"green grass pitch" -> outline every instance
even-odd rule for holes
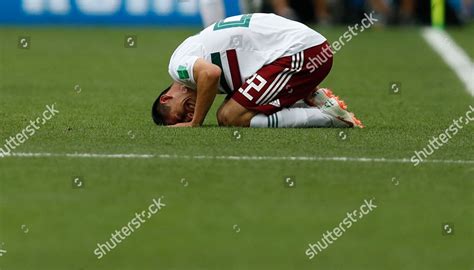
[[[114,159],[60,157],[9,157],[0,159],[0,249],[8,251],[0,256],[0,269],[5,270],[181,269],[282,269],[406,269],[473,269],[474,226],[473,164],[425,163],[416,167],[409,163],[271,160],[230,160],[173,158]],[[203,128],[193,129],[160,128],[153,125],[150,116],[150,106],[160,91],[170,83],[167,73],[167,64],[174,47],[198,29],[108,28],[0,28],[0,142],[19,132],[43,111],[46,105],[55,103],[60,113],[14,151],[29,153],[163,154],[189,156],[345,157],[403,159],[426,146],[429,139],[447,129],[453,120],[463,115],[474,102],[455,75],[429,47],[422,38],[419,29],[375,29],[361,33],[335,55],[334,69],[324,83],[342,97],[367,127],[361,130],[347,130],[347,139],[342,141],[335,129],[239,129],[241,140],[233,137],[235,129],[216,127],[214,106]],[[113,231],[127,224],[137,211],[145,210],[153,198],[163,196],[166,207],[99,261],[93,253],[97,243],[104,243]],[[356,223],[335,242],[310,261],[305,254],[308,243],[314,243],[340,223],[348,212],[359,207],[365,199],[375,198],[377,209]],[[474,124],[469,124],[431,156],[430,160],[474,160]],[[453,38],[473,56],[474,27],[451,31]],[[330,40],[338,39],[345,28],[322,28],[321,32]],[[137,35],[137,48],[124,48],[124,36]],[[19,36],[29,36],[31,48],[22,50],[17,46]],[[389,94],[390,82],[401,83],[401,94]],[[454,235],[443,235],[442,226],[445,222],[454,225]],[[83,188],[72,188],[72,180],[79,176],[84,182]],[[297,181],[294,189],[283,186],[286,176]]]

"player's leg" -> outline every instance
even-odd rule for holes
[[[228,99],[221,105],[217,113],[217,119],[220,126],[230,126],[249,127],[251,119],[257,114],[257,112],[249,110],[238,103],[232,99]]]
[[[303,100],[298,101],[288,109],[284,109],[269,116],[263,114],[259,114],[252,118],[250,125],[252,127],[333,127],[342,128],[354,126],[363,127],[361,122],[351,114],[347,112],[345,103],[336,96],[333,93],[330,89],[316,87],[310,95]],[[345,117],[349,117],[350,121],[345,121]],[[353,121],[356,123],[347,123]]]
[[[216,22],[225,18],[225,9],[224,0],[200,0],[199,3],[200,11],[204,26],[205,27],[206,27]]]
[[[304,74],[305,80],[302,80],[299,75],[292,79],[292,76],[304,69],[304,51],[295,55],[279,59],[273,63],[264,67],[253,76],[246,81],[238,91],[234,92],[232,98],[223,104],[218,112],[218,120],[220,125],[227,126],[276,127],[330,127],[339,126],[333,120],[331,115],[326,114],[317,107],[302,106],[301,100],[308,97],[322,80],[328,74],[332,64],[332,59],[327,59],[328,64],[322,65],[321,70],[318,74]],[[285,95],[279,95],[282,91],[288,93]],[[282,97],[281,102],[278,97]]]
[[[300,99],[304,99],[310,105],[320,108],[320,111],[313,108],[307,109],[307,118],[305,127],[311,126],[320,127],[353,127],[355,126],[362,127],[361,122],[355,118],[353,114],[348,111],[345,103],[336,96],[328,89],[318,89],[317,87],[325,78],[330,72],[332,65],[332,53],[327,43],[310,48],[296,55],[296,64],[293,60],[292,70],[296,70],[285,77],[287,78],[281,82],[278,90],[259,99],[260,103],[259,110],[268,116],[276,107],[290,107]],[[331,121],[324,123],[324,115],[320,116],[321,112],[326,115],[329,115]],[[299,118],[303,118],[304,114],[301,112]],[[273,116],[271,118],[275,119],[277,117]]]
[[[250,127],[261,128],[318,128],[341,127],[348,127],[346,126],[334,121],[333,117],[324,113],[319,108],[313,107],[295,108],[283,108],[282,110],[270,115],[259,114],[252,118],[250,122]]]
[[[269,115],[264,114],[249,110],[234,100],[230,99],[224,103],[218,111],[217,116],[219,125],[224,126],[255,127],[293,128],[316,127],[346,127],[346,126],[334,121],[333,117],[323,112],[318,108],[309,106],[303,101],[299,102],[290,108],[283,108],[282,110]]]
[[[276,106],[269,105],[264,108],[262,107],[263,101],[267,96],[271,95],[280,88],[281,83],[288,78],[291,70],[296,68],[298,61],[298,67],[302,64],[295,55],[279,59],[273,63],[263,67],[243,84],[239,89],[233,92],[232,97],[223,104],[219,110],[217,116],[219,124],[223,126],[250,126],[252,117],[260,113],[268,115],[275,113],[281,109],[280,105]],[[288,105],[293,105],[296,101]]]
[[[314,91],[328,74],[332,66],[332,54],[327,43],[324,43],[289,57],[281,58],[271,64],[264,67],[253,76],[247,80],[241,88],[233,93],[232,102],[227,102],[219,112],[220,124],[228,126],[236,125],[241,126],[264,127],[344,127],[361,126],[352,115],[346,110],[345,105],[328,91]],[[301,99],[319,101],[321,108],[290,108]],[[245,113],[246,111],[257,112],[255,116]],[[325,96],[329,92],[332,96]]]

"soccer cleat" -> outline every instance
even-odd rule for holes
[[[323,106],[321,107],[321,111],[333,117],[333,121],[334,127],[340,128],[349,127],[347,128],[356,127],[362,128],[364,127],[361,121],[356,118],[353,113],[352,113],[347,110],[347,106],[344,101],[340,100],[338,97],[334,96],[327,99]]]
[[[311,102],[313,106],[315,106],[319,108],[323,107],[326,102],[331,98],[335,97],[333,93],[330,89],[325,88],[321,88],[314,92],[313,93]]]

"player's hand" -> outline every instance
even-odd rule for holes
[[[167,126],[170,127],[196,127],[198,126],[192,123],[194,122],[185,122],[183,123],[176,123],[178,124]]]

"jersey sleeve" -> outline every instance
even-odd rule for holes
[[[200,57],[194,56],[186,56],[182,57],[173,57],[170,62],[169,69],[169,73],[173,80],[181,83],[189,87],[194,89],[196,85],[196,82],[194,78],[194,73],[193,71],[194,65],[199,58]]]

